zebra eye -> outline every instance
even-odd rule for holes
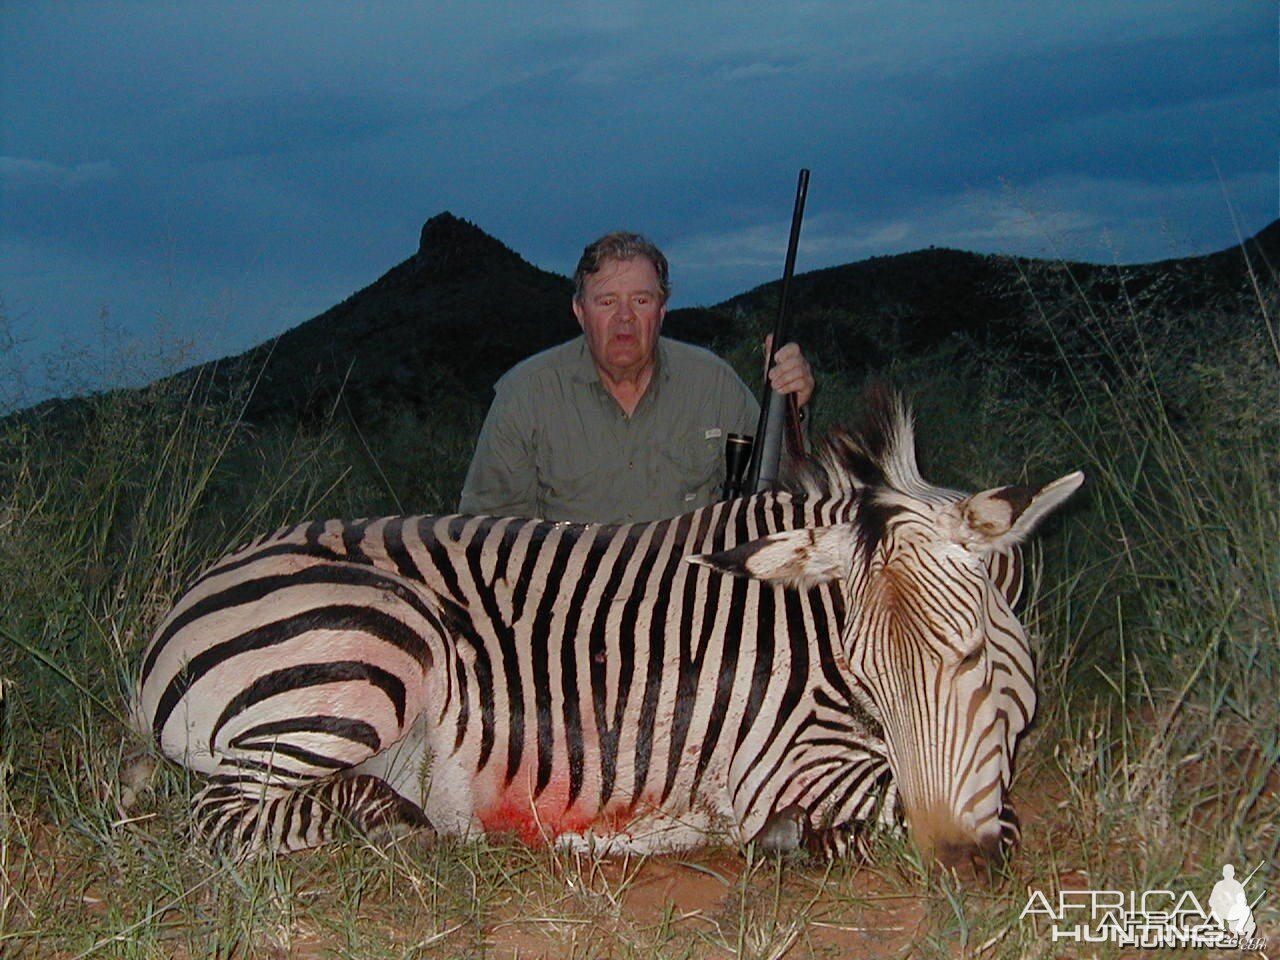
[[[960,660],[958,666],[965,669],[973,667],[980,661],[985,648],[985,643],[980,641],[969,650]]]

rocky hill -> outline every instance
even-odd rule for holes
[[[430,218],[422,229],[418,251],[373,283],[316,317],[239,356],[208,365],[217,379],[236,380],[261,375],[248,410],[249,419],[326,416],[340,393],[357,413],[390,404],[421,409],[444,401],[476,402],[498,374],[530,353],[571,337],[578,328],[570,311],[571,283],[566,278],[538,269],[479,228],[446,212]],[[201,367],[189,374],[210,372]]]
[[[245,415],[251,421],[313,422],[327,417],[339,406],[358,425],[391,413],[425,417],[483,412],[494,380],[521,358],[578,334],[570,308],[571,280],[538,268],[470,222],[444,211],[425,222],[417,251],[367,287],[314,318],[242,354],[186,370],[179,378],[198,378],[216,393],[247,383],[255,384]],[[1036,319],[1085,300],[1107,310],[1118,304],[1156,304],[1165,314],[1253,296],[1247,261],[1240,246],[1207,256],[1135,266],[1114,267],[981,255],[947,249],[931,249],[867,260],[797,275],[791,293],[793,333],[820,370],[858,376],[895,358],[923,353],[956,336],[976,344],[1003,346],[1051,363],[1054,347]],[[723,351],[772,327],[780,283],[772,282],[713,306],[672,310],[665,324],[666,334]],[[1263,281],[1273,286],[1280,257],[1279,220],[1242,245]],[[51,401],[37,409],[60,419],[76,401]]]
[[[1078,315],[1084,305],[1101,315],[1119,310],[1188,317],[1207,308],[1231,308],[1256,299],[1253,279],[1274,290],[1280,270],[1280,220],[1238,246],[1205,256],[1134,265],[1114,266],[984,255],[948,249],[932,249],[875,258],[795,276],[790,296],[794,337],[825,366],[836,369],[878,368],[892,360],[928,351],[949,338],[960,337],[981,345],[1001,346],[1048,361],[1058,354],[1041,320],[1066,313]],[[778,281],[732,298],[712,309],[718,313],[746,317],[776,311]]]

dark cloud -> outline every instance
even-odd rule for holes
[[[814,169],[801,269],[932,244],[1100,259],[1165,257],[1172,236],[1190,253],[1223,247],[1233,240],[1232,210],[1250,232],[1276,216],[1274,111],[1277,91],[1274,10],[1262,3],[1205,4],[1196,0],[1082,0],[1073,4],[808,2],[722,6],[692,4],[445,2],[426,4],[277,3],[228,7],[194,3],[68,4],[49,1],[7,6],[0,48],[0,293],[11,316],[40,317],[38,336],[75,338],[104,302],[124,325],[208,314],[217,322],[190,321],[207,356],[233,351],[328,307],[412,252],[422,220],[444,208],[467,217],[546,268],[568,271],[587,238],[622,225],[646,231],[671,249],[680,302],[708,302],[768,280],[779,271],[796,170]]]

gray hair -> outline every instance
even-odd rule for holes
[[[641,258],[649,261],[657,273],[660,297],[664,304],[669,298],[670,290],[668,261],[660,249],[651,241],[637,233],[618,231],[600,237],[585,248],[574,273],[574,299],[581,301],[587,278],[599,271],[606,261],[628,261]]]

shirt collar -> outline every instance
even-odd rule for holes
[[[577,383],[601,385],[599,375],[589,349],[585,334],[577,338],[577,350],[573,360],[571,376]],[[670,363],[668,359],[669,351],[665,337],[659,336],[657,340],[655,366],[650,386],[657,380],[666,381],[670,378]]]
[[[576,382],[584,384],[599,383],[599,377],[586,340],[585,333],[577,338],[577,349],[573,357],[571,372],[572,379]]]

